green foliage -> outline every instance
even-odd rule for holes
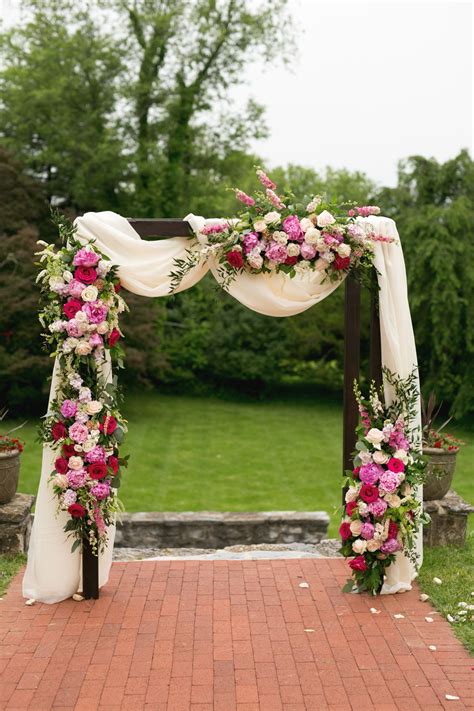
[[[21,567],[26,561],[26,556],[23,554],[0,554],[0,597],[4,595],[11,580],[14,577]]]

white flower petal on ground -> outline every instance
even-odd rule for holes
[[[448,700],[458,700],[461,698],[459,697],[454,695],[446,694],[445,697]]]
[[[299,587],[302,588],[309,588],[309,584],[307,582],[303,582],[299,584]]]
[[[402,614],[395,614],[392,616],[396,619],[403,619],[406,617]]]
[[[370,608],[370,612],[373,614],[380,614],[381,611],[376,609],[376,608],[371,607],[373,608]]]
[[[303,630],[306,632],[309,633],[315,632],[315,630],[311,628],[307,628]]]
[[[425,621],[429,623],[431,623],[435,620],[431,617],[425,617]]]
[[[467,603],[462,601],[463,602],[458,602],[458,607],[465,608],[469,607],[468,606]]]
[[[451,623],[453,623],[455,620],[453,616],[449,614],[447,614],[446,619]]]
[[[432,651],[437,651],[437,647],[434,645],[430,645],[429,648]]]
[[[436,577],[434,577],[432,582],[438,585],[440,585],[442,584],[442,580],[440,578]]]
[[[422,593],[419,598],[421,600],[419,601],[425,602],[429,599],[429,595]]]
[[[36,601],[36,600],[32,598],[25,601],[25,605],[30,606],[34,605]]]

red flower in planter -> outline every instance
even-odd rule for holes
[[[68,511],[70,515],[74,518],[82,518],[86,515],[86,510],[81,504],[77,503],[73,503],[68,507]]]
[[[87,470],[91,478],[95,480],[101,480],[107,476],[107,466],[103,463],[97,463],[88,465]]]
[[[57,441],[65,437],[67,433],[67,431],[65,425],[61,422],[56,422],[52,427],[51,433],[54,440]]]
[[[333,262],[335,269],[340,270],[344,270],[349,268],[350,266],[350,257],[341,257],[340,255],[336,255],[334,260]]]

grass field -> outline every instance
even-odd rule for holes
[[[130,465],[124,477],[121,497],[127,511],[244,510],[326,510],[331,516],[330,536],[336,533],[340,500],[342,429],[342,412],[339,404],[326,398],[259,402],[232,402],[212,398],[158,395],[153,392],[128,395],[124,409],[129,425],[129,433],[123,451],[130,454]],[[22,456],[20,491],[35,494],[40,470],[40,445],[35,442],[36,422],[30,421],[20,433],[27,445]],[[471,456],[474,443],[474,432],[465,427],[453,430],[472,446],[463,448],[460,453],[454,485],[459,494],[469,500],[473,499]]]

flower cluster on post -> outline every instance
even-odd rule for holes
[[[121,365],[123,354],[120,344],[119,314],[126,309],[115,268],[106,256],[92,243],[83,245],[75,237],[75,228],[62,216],[56,213],[54,218],[59,230],[62,245],[59,249],[42,242],[44,249],[39,253],[41,270],[37,278],[41,288],[42,307],[39,315],[40,321],[45,330],[44,338],[52,357],[58,358],[58,395],[52,402],[40,428],[40,439],[56,451],[55,464],[49,482],[57,498],[58,509],[70,514],[64,529],[74,537],[73,550],[86,538],[97,555],[107,542],[107,527],[122,508],[116,493],[120,483],[121,469],[128,462],[119,456],[119,446],[126,431],[126,424],[119,411],[116,378],[110,378],[114,365]]]
[[[368,399],[363,397],[357,384],[355,390],[361,422],[357,430],[358,436],[353,470],[347,472],[344,516],[339,531],[342,541],[341,553],[350,559],[349,563],[357,589],[378,593],[383,585],[385,568],[393,562],[398,551],[402,551],[411,558],[416,566],[416,557],[414,549],[415,536],[420,524],[426,522],[420,501],[416,496],[416,489],[424,480],[425,463],[417,448],[419,433],[411,427],[417,398],[417,381],[414,373],[404,380],[384,368],[384,375],[393,387],[396,396],[392,405],[386,406],[372,383]],[[347,589],[352,589],[354,581],[349,581]]]
[[[342,276],[353,270],[362,278],[372,267],[374,241],[393,241],[392,239],[375,234],[371,225],[357,222],[356,217],[377,215],[381,212],[377,206],[355,207],[350,203],[327,202],[322,196],[307,197],[300,203],[290,191],[280,195],[276,192],[277,186],[259,167],[255,174],[265,190],[250,196],[241,190],[235,189],[236,198],[245,206],[235,218],[205,225],[198,235],[200,245],[199,252],[201,257],[214,256],[218,258],[224,287],[242,270],[257,273],[283,272],[292,277],[315,271],[332,281],[340,280]],[[189,260],[176,262],[177,271],[172,274],[172,289],[176,288],[189,269],[197,262],[190,254]]]

